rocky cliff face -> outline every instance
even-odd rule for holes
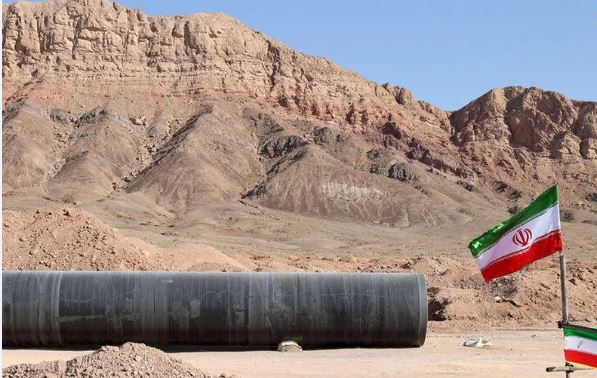
[[[50,2],[3,4],[4,193],[13,197],[41,197],[98,206],[108,200],[129,201],[151,207],[155,213],[188,214],[211,202],[249,201],[267,207],[314,216],[362,220],[395,225],[463,223],[489,200],[499,209],[514,208],[556,181],[566,192],[565,204],[581,210],[597,212],[596,202],[590,200],[597,187],[597,103],[570,100],[558,93],[515,87],[493,90],[456,112],[448,112],[415,98],[407,89],[368,81],[323,58],[303,55],[223,14],[199,14],[181,17],[150,17],[107,0],[54,0]]]
[[[107,0],[57,0],[47,3],[19,3],[4,6],[3,18],[4,24],[4,79],[23,84],[41,78],[85,82],[98,80],[154,87],[165,86],[172,90],[200,93],[236,93],[251,98],[259,98],[301,114],[356,125],[378,125],[388,120],[423,117],[426,121],[447,127],[446,114],[428,105],[420,106],[407,89],[370,82],[354,73],[344,70],[329,60],[301,54],[223,14],[199,14],[182,17],[150,17],[137,10],[129,9]]]
[[[585,199],[592,188],[597,187],[596,164],[597,122],[597,103],[571,100],[558,93],[545,91],[537,88],[508,87],[501,89],[494,89],[451,115],[450,120],[454,130],[452,141],[459,146],[460,152],[481,165],[485,176],[501,177],[506,182],[522,189],[533,183],[535,187],[545,186],[550,182],[559,182],[567,191]],[[578,207],[591,206],[590,201],[586,204],[581,201],[574,204]]]
[[[597,103],[573,101],[558,93],[545,91],[535,88],[510,87],[502,89],[495,89],[450,116],[455,132],[454,141],[461,146],[471,143],[495,142],[512,145],[514,147],[524,147],[531,152],[546,153],[555,158],[567,155],[579,156],[586,159],[593,159],[597,157],[595,147],[597,136]]]

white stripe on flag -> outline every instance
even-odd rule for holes
[[[560,229],[559,203],[550,208],[543,214],[513,229],[509,232],[505,234],[491,247],[480,255],[476,257],[477,264],[481,270],[496,260],[502,257],[528,248],[534,243],[537,238],[549,233]],[[519,246],[511,239],[519,228],[527,228],[532,231],[532,236],[526,246]]]
[[[573,350],[582,352],[592,354],[597,356],[597,341],[589,339],[576,336],[565,336],[565,350]]]

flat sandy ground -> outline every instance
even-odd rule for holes
[[[563,365],[562,336],[559,331],[499,331],[470,334],[449,334],[435,333],[428,336],[426,343],[422,348],[410,349],[358,349],[308,350],[298,353],[281,353],[273,351],[208,351],[186,348],[171,348],[166,351],[171,355],[211,374],[227,373],[247,378],[294,377],[394,377],[405,374],[420,377],[457,376],[528,377],[563,377],[564,373],[545,373],[545,367]],[[60,359],[69,359],[79,355],[87,354],[91,350],[40,350],[11,349],[3,351],[3,367],[20,363],[32,363]],[[466,348],[461,345],[465,339],[480,336],[492,340],[492,346],[481,348]],[[575,371],[574,377],[597,377],[597,371]]]

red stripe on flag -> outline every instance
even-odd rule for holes
[[[545,237],[534,242],[529,248],[524,251],[511,256],[507,256],[495,261],[484,268],[481,272],[486,282],[498,277],[504,276],[517,271],[526,265],[532,262],[548,256],[558,251],[562,250],[562,239],[560,229],[549,234]]]
[[[565,350],[565,359],[567,362],[580,364],[588,366],[597,368],[597,355],[582,352],[574,350]]]

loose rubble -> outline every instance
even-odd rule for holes
[[[138,343],[126,343],[119,347],[115,346],[105,346],[92,353],[66,361],[59,361],[45,362],[38,364],[25,364],[9,366],[3,370],[3,376],[9,378],[44,378],[55,377],[59,378],[74,377],[84,378],[89,377],[112,377],[116,378],[137,377],[169,378],[176,377],[215,378],[207,375],[204,372],[170,356],[161,350]],[[223,374],[216,377],[221,378],[231,377]]]

